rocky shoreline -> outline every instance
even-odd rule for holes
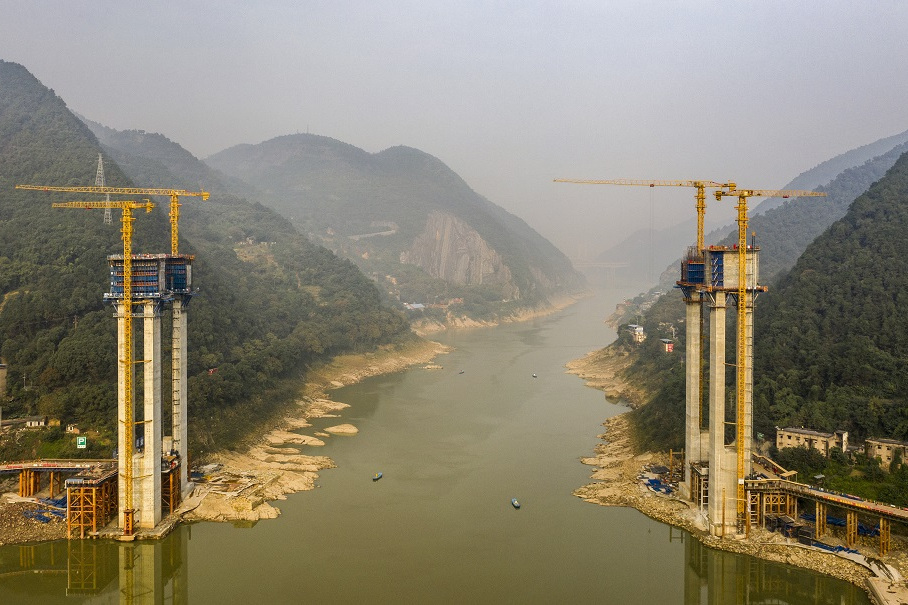
[[[668,457],[665,453],[636,452],[631,444],[629,420],[624,413],[608,419],[604,424],[607,431],[598,437],[603,440],[595,449],[595,456],[580,460],[595,469],[590,477],[595,481],[578,489],[573,493],[586,501],[604,506],[623,506],[632,507],[658,521],[682,528],[709,547],[748,555],[812,570],[850,582],[870,592],[872,583],[890,586],[890,579],[880,580],[867,567],[847,558],[789,541],[780,534],[759,529],[753,530],[748,538],[718,537],[710,535],[692,504],[674,497],[656,494],[645,488],[637,478],[646,463],[668,464]],[[622,380],[621,372],[629,363],[626,358],[598,351],[568,364],[569,371],[587,380],[587,385],[615,394],[609,396],[633,401],[639,394]],[[891,554],[878,558],[876,541],[859,538],[858,550],[869,560],[879,559],[903,578],[908,576],[908,557],[904,540],[893,534]],[[834,534],[823,540],[833,544],[841,542]]]
[[[423,337],[450,329],[483,328],[494,327],[504,323],[521,322],[551,315],[572,305],[591,294],[587,293],[561,297],[551,300],[548,306],[531,309],[525,309],[511,315],[495,320],[477,320],[463,316],[459,316],[449,312],[444,323],[432,320],[423,320],[414,322],[411,329],[418,335]]]

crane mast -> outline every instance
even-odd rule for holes
[[[747,347],[748,343],[747,316],[748,294],[746,271],[748,212],[747,203],[748,197],[826,197],[825,192],[790,190],[762,190],[732,189],[727,191],[718,190],[714,194],[717,200],[721,200],[723,196],[734,196],[738,198],[737,209],[738,239],[737,332],[736,387],[736,415],[737,491],[737,523],[740,531],[747,522],[746,500],[744,486],[746,464],[744,447],[745,437],[745,419],[748,388],[746,381],[748,366]]]
[[[123,356],[119,361],[123,369],[124,399],[124,429],[125,434],[123,458],[125,462],[122,472],[124,481],[124,512],[123,533],[128,536],[134,533],[133,476],[134,425],[134,389],[132,370],[134,364],[132,315],[133,317],[131,248],[134,218],[131,211],[144,208],[149,214],[155,205],[148,200],[137,202],[131,201],[94,201],[53,203],[52,208],[102,208],[106,210],[117,208],[122,209],[123,273],[123,294],[120,317],[123,329]]]

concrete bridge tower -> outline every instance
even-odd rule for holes
[[[710,246],[700,251],[690,250],[682,265],[682,278],[678,283],[686,302],[687,368],[685,445],[687,453],[686,470],[689,474],[682,491],[685,496],[695,501],[705,515],[711,532],[716,536],[736,532],[739,514],[738,489],[739,474],[745,476],[751,472],[753,381],[753,301],[757,294],[766,288],[758,284],[759,248],[747,245],[743,276],[740,270],[738,247]],[[744,349],[736,351],[736,359],[744,361],[743,373],[736,372],[737,393],[744,396],[732,414],[726,408],[726,329],[727,307],[738,304],[740,285],[747,293],[744,312],[737,315],[746,319],[736,331],[744,333]],[[709,331],[708,339],[709,363],[708,396],[709,422],[703,429],[702,404],[702,364],[701,320],[704,309],[708,315]],[[737,432],[726,429],[742,423],[744,438],[739,440]],[[743,469],[738,467],[743,459]]]
[[[126,527],[124,515],[130,502],[134,508],[135,528],[152,529],[161,521],[165,500],[171,509],[188,490],[186,455],[187,434],[186,417],[186,321],[185,309],[191,296],[191,265],[193,257],[189,255],[131,255],[131,310],[124,303],[124,255],[110,255],[110,290],[104,298],[115,306],[118,320],[118,359],[135,358],[134,354],[126,354],[127,343],[135,342],[135,338],[126,338],[127,330],[132,330],[132,321],[125,321],[128,316],[142,321],[141,336],[143,355],[130,367],[118,363],[118,464],[120,469],[118,492],[119,527]],[[163,310],[166,304],[174,304],[173,341],[173,424],[172,451],[163,452],[162,377],[162,342],[161,329]],[[132,395],[126,387],[128,379],[133,385],[137,366],[141,368],[143,401],[141,418],[136,417],[136,406],[126,400]],[[168,494],[164,486],[165,478],[176,494]],[[127,439],[133,440],[134,447],[127,447]],[[127,459],[128,451],[132,451],[132,460]]]

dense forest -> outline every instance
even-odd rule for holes
[[[196,453],[236,445],[251,430],[266,423],[293,398],[309,366],[337,353],[368,350],[379,344],[411,338],[405,317],[381,304],[378,290],[353,264],[306,240],[289,222],[265,207],[225,193],[205,202],[190,197],[181,210],[181,253],[196,254],[192,275],[198,292],[190,306],[189,325],[190,358],[189,385],[191,447]],[[14,184],[93,185],[100,144],[88,127],[68,110],[64,102],[19,65],[0,61],[0,355],[8,366],[8,382],[3,405],[4,417],[38,413],[100,431],[102,442],[114,432],[116,401],[115,321],[101,300],[108,281],[106,255],[122,252],[118,221],[105,226],[99,211],[52,209],[50,203],[74,198],[59,194],[14,190]],[[151,214],[137,217],[133,252],[169,252],[167,205],[160,203]],[[108,154],[105,167],[107,185],[129,186],[134,184]],[[142,163],[158,186],[192,186],[175,182],[164,164],[153,165]],[[31,455],[61,454],[60,444],[35,444]]]
[[[758,430],[769,430],[769,422],[809,426],[822,430],[846,429],[858,439],[870,436],[908,439],[908,237],[908,154],[902,156],[887,175],[854,201],[847,214],[813,242],[759,310],[762,317],[755,344],[755,422]]]

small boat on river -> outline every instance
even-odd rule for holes
[[[516,509],[518,509],[520,508],[520,504],[519,502],[516,498],[512,498],[511,501],[512,506]]]
[[[382,478],[383,474],[382,472],[378,472],[374,474],[372,478],[373,481],[377,481]]]

